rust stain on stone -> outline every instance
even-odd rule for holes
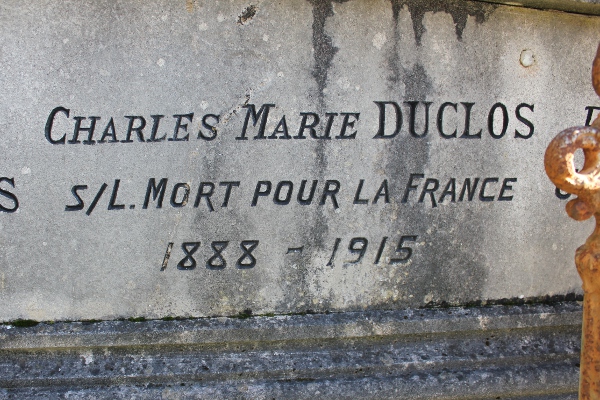
[[[592,80],[594,88],[597,94],[600,96],[600,47],[599,45],[597,52],[593,65],[592,72]]]
[[[567,215],[576,220],[585,220],[594,215],[596,221],[595,230],[582,246],[577,249],[575,259],[577,270],[583,282],[584,298],[584,305],[579,398],[585,400],[600,399],[600,228],[600,115],[590,126],[568,128],[557,135],[548,146],[545,156],[545,167],[547,175],[558,188],[577,196],[566,204]],[[600,44],[592,67],[592,83],[596,92],[600,97]],[[581,171],[577,172],[574,165],[574,155],[577,149],[582,149],[585,157],[584,165]]]

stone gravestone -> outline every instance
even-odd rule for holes
[[[545,178],[542,159],[547,142],[564,127],[589,123],[600,109],[588,78],[600,27],[597,2],[564,2],[559,11],[468,1],[407,0],[375,1],[204,2],[189,1],[4,2],[0,7],[1,114],[0,255],[1,384],[4,396],[145,397],[350,397],[445,398],[497,396],[566,398],[576,392],[580,282],[573,264],[573,252],[589,233],[592,225],[572,223],[562,210],[567,198]]]

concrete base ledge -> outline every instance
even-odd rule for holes
[[[21,328],[5,325],[0,327],[0,394],[7,398],[118,398],[329,398],[468,399],[576,399],[580,342],[581,308],[576,302],[550,305],[510,306],[393,311],[376,311],[330,314],[263,317],[131,322],[123,321],[53,323]]]

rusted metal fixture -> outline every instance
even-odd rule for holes
[[[547,175],[558,188],[577,196],[566,204],[566,212],[572,218],[579,221],[588,219],[593,215],[596,221],[595,229],[584,245],[577,249],[575,257],[576,267],[583,282],[584,300],[583,326],[580,371],[579,399],[600,400],[600,115],[590,126],[569,128],[558,134],[550,143],[545,153],[545,167]],[[592,67],[592,83],[596,92],[600,97],[600,45]],[[574,164],[574,155],[577,149],[582,149],[585,158],[583,168],[577,173]]]

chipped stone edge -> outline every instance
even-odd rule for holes
[[[505,5],[523,7],[546,10],[553,10],[574,13],[587,15],[600,16],[600,0],[515,0],[511,1],[501,0],[475,0],[477,1]]]

